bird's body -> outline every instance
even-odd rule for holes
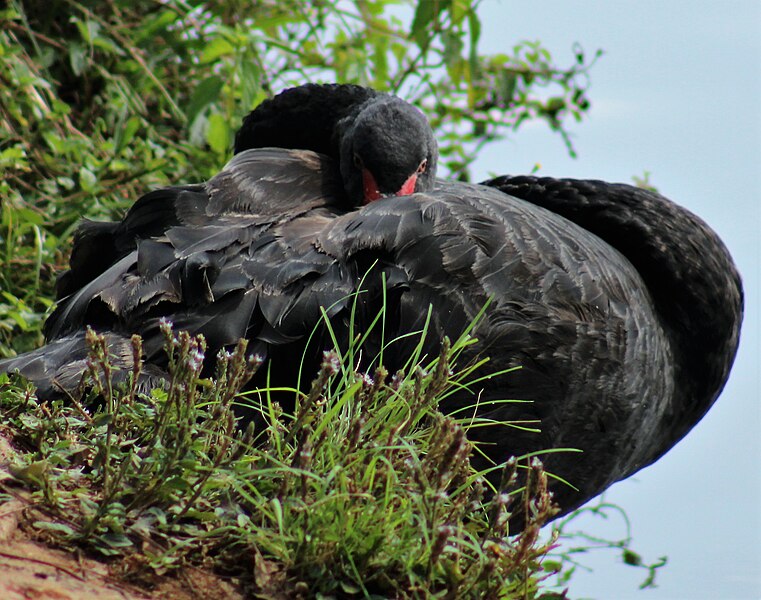
[[[45,327],[49,346],[0,364],[0,370],[17,369],[41,386],[41,393],[76,387],[84,351],[83,330],[88,325],[107,333],[112,349],[126,356],[126,339],[135,332],[143,336],[146,359],[161,377],[161,318],[207,338],[211,354],[243,337],[271,363],[271,385],[295,385],[295,356],[308,355],[315,366],[330,339],[318,332],[307,349],[306,342],[326,311],[339,344],[348,344],[352,326],[362,331],[385,305],[385,325],[367,337],[364,368],[394,338],[422,329],[431,308],[425,351],[433,357],[443,336],[457,337],[488,304],[473,333],[478,340],[460,360],[488,356],[491,371],[521,368],[483,381],[476,390],[481,418],[537,422],[541,434],[497,425],[472,432],[495,464],[525,452],[561,447],[584,451],[548,455],[546,467],[579,489],[555,483],[554,491],[564,513],[658,458],[700,419],[724,386],[736,349],[742,310],[740,279],[723,244],[700,219],[656,194],[626,185],[506,176],[478,186],[428,179],[436,160],[427,155],[429,140],[409,156],[396,179],[381,175],[365,151],[355,163],[395,189],[413,175],[418,194],[367,199],[367,186],[352,188],[340,141],[316,135],[317,144],[296,140],[312,117],[292,118],[275,100],[260,114],[272,133],[285,118],[297,133],[281,144],[305,149],[256,148],[257,117],[247,119],[237,139],[237,154],[220,173],[205,184],[158,190],[141,198],[119,224],[84,223],[76,236],[70,271],[60,279],[60,303]],[[390,371],[404,364],[416,342],[408,337],[385,349],[383,360]],[[450,397],[442,408],[448,412],[474,404],[475,396],[465,393]],[[334,124],[352,114],[349,102],[332,117]],[[504,398],[529,402],[490,403]],[[278,140],[264,137],[267,146]]]

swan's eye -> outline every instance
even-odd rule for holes
[[[356,169],[361,169],[363,168],[363,164],[362,160],[359,155],[356,152],[353,157],[353,159],[354,165],[358,168]]]
[[[427,168],[427,159],[424,159],[419,165],[416,172],[419,175],[425,172]]]

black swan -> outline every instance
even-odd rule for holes
[[[76,232],[69,270],[58,281],[58,306],[46,323],[47,346],[0,363],[0,371],[16,370],[37,384],[41,397],[76,388],[83,370],[85,325],[105,333],[116,361],[130,365],[129,334],[142,334],[151,376],[162,377],[160,319],[166,316],[179,328],[206,335],[210,355],[246,336],[252,349],[271,360],[273,384],[295,385],[295,363],[325,306],[340,341],[347,342],[352,296],[364,276],[355,319],[360,330],[375,316],[385,295],[387,310],[385,339],[422,328],[430,305],[433,311],[424,349],[435,356],[443,336],[457,337],[490,300],[486,313],[474,332],[479,341],[464,359],[487,355],[494,370],[520,365],[520,370],[485,380],[478,391],[481,416],[502,420],[539,420],[541,434],[496,426],[475,432],[491,460],[498,464],[513,455],[554,447],[579,448],[583,453],[556,453],[545,458],[546,468],[576,486],[551,484],[564,514],[660,457],[697,423],[714,402],[726,381],[736,351],[743,308],[741,280],[724,244],[700,219],[656,193],[623,184],[529,177],[500,177],[478,185],[435,180],[437,145],[421,112],[398,98],[356,86],[307,84],[284,92],[260,105],[243,121],[232,160],[208,183],[160,189],[141,197],[119,223],[84,222]],[[408,357],[412,342],[402,341],[384,356],[391,371]],[[449,412],[474,403],[474,396],[451,397],[443,408]],[[379,334],[367,340],[369,357],[381,348]],[[329,339],[313,340],[315,364]],[[506,397],[531,401],[523,403],[489,403]]]

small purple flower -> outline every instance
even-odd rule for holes
[[[204,354],[199,347],[194,345],[188,352],[187,359],[187,365],[189,369],[196,372],[200,371],[203,366],[204,358]]]

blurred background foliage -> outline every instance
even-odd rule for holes
[[[2,206],[0,229],[0,355],[25,351],[41,343],[40,327],[52,303],[55,274],[66,267],[70,236],[80,218],[117,219],[141,194],[160,186],[204,180],[216,173],[230,156],[233,136],[243,116],[264,99],[288,87],[309,81],[357,83],[396,93],[421,107],[430,118],[441,147],[441,176],[468,179],[470,166],[483,145],[511,135],[529,120],[544,120],[574,152],[563,125],[570,119],[580,120],[588,108],[588,71],[600,53],[589,56],[577,47],[573,64],[557,65],[539,41],[506,41],[504,53],[485,55],[479,49],[478,0],[449,0],[402,3],[392,0],[283,0],[186,2],[175,0],[57,0],[13,0],[0,11],[0,196]]]

